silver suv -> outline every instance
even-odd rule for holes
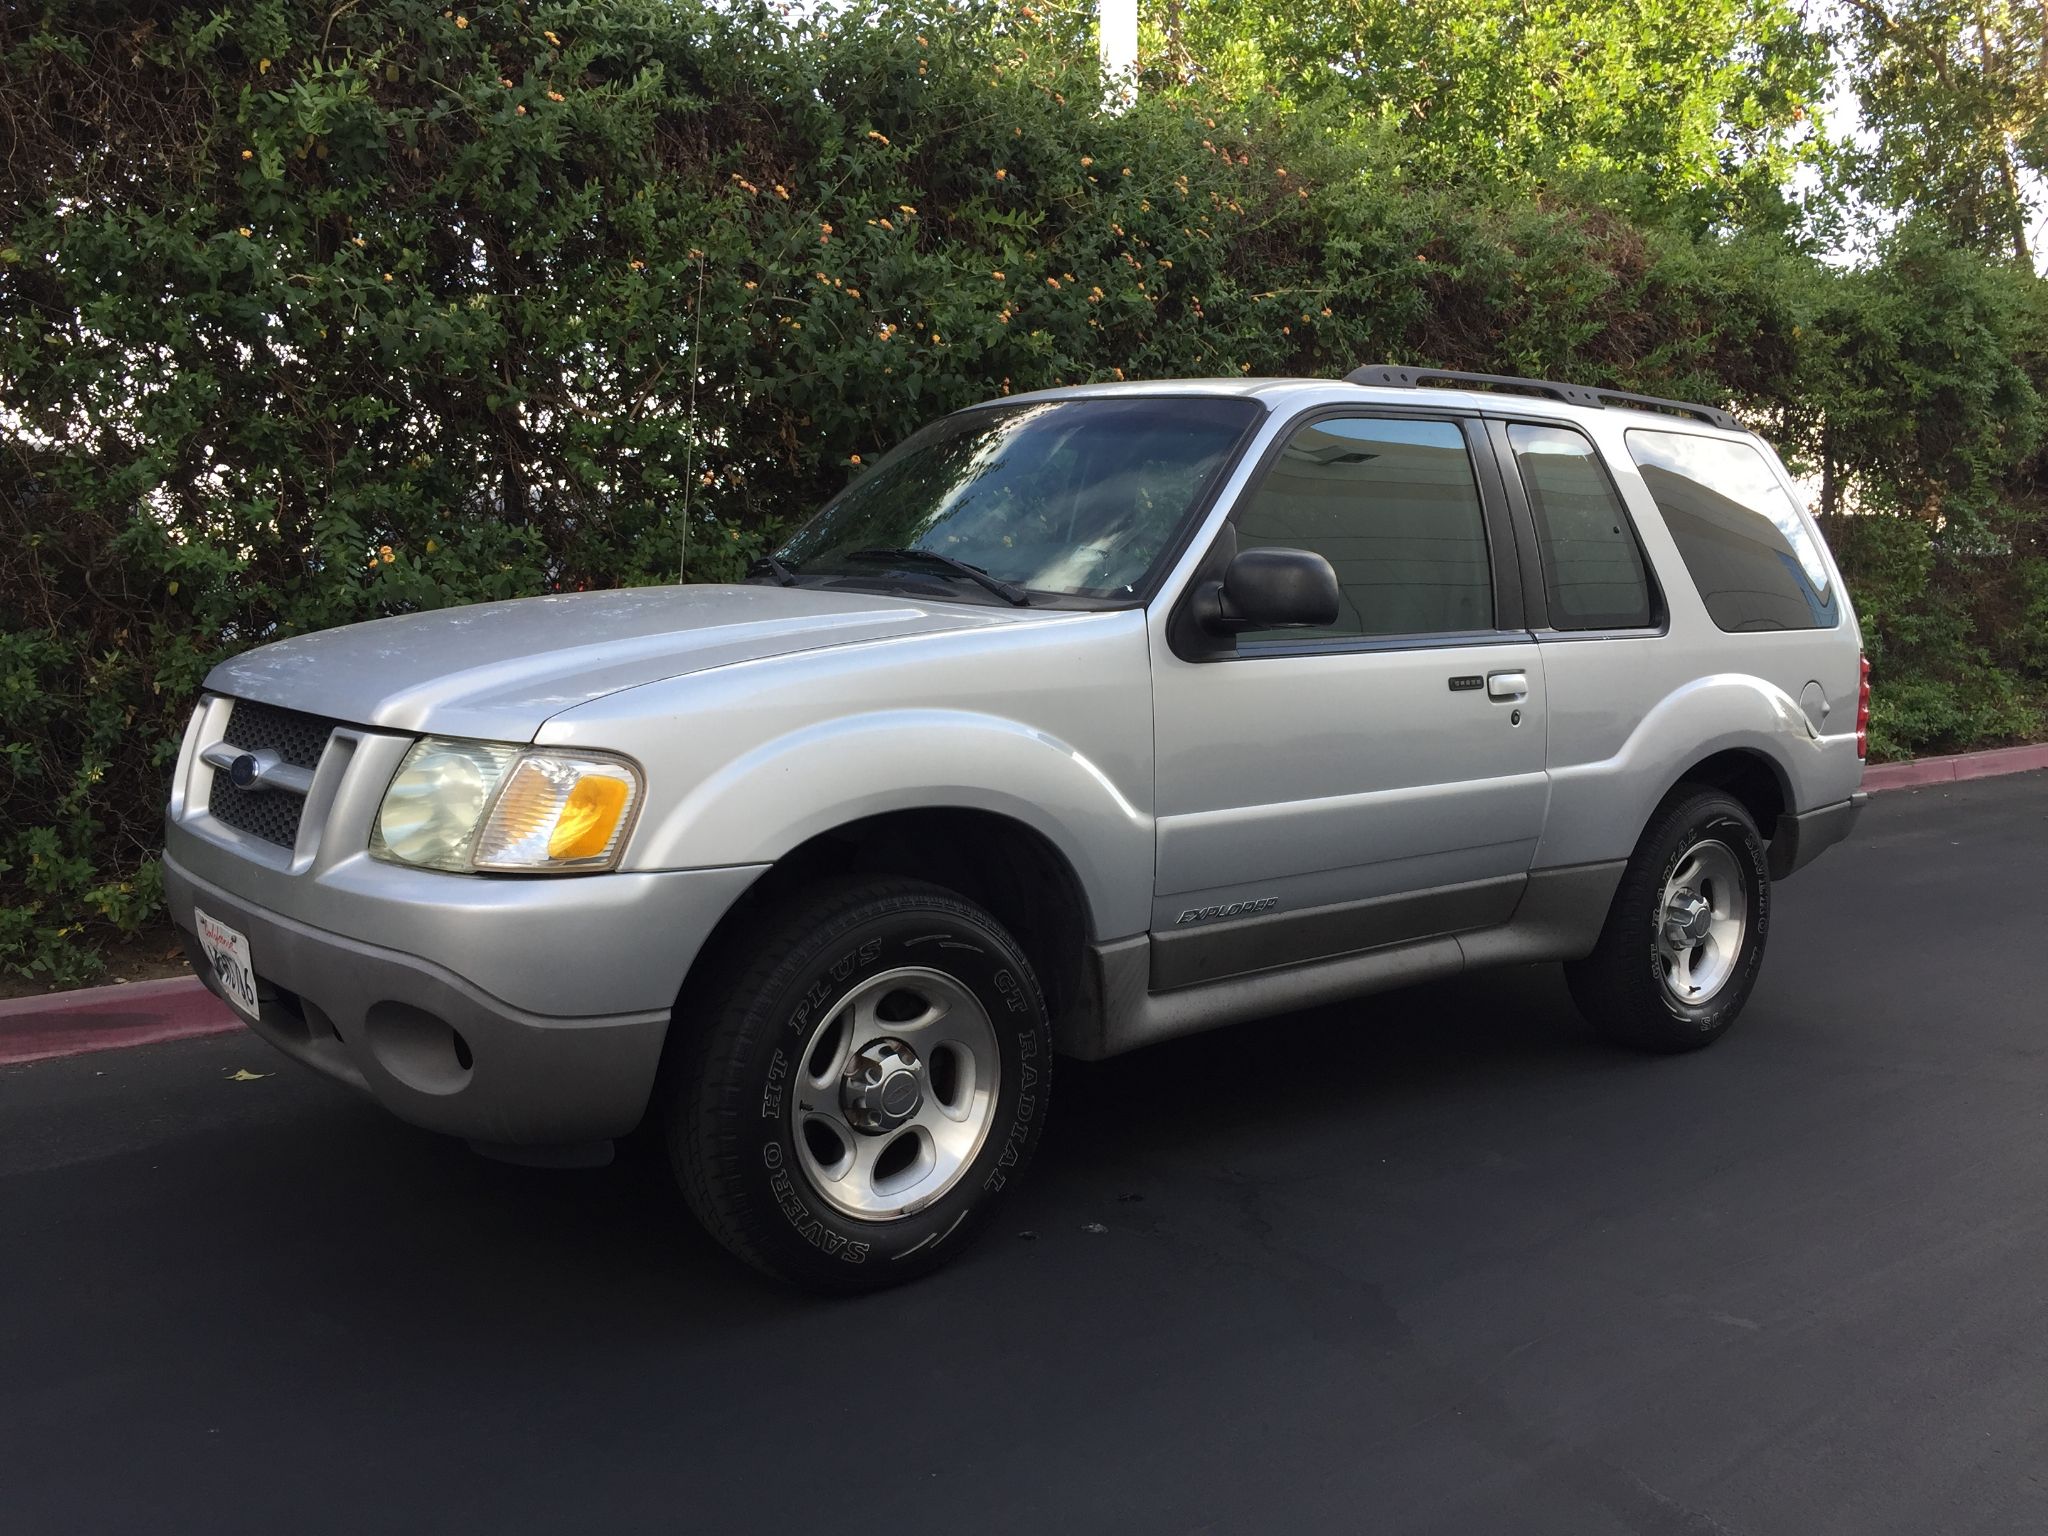
[[[1369,368],[1346,380],[1196,381],[1069,389],[1008,398],[938,420],[857,479],[740,584],[592,592],[413,614],[266,645],[216,668],[189,726],[170,799],[165,867],[170,906],[201,975],[277,1048],[418,1123],[519,1161],[598,1162],[645,1118],[660,1129],[690,1206],[726,1247],[771,1273],[825,1290],[871,1287],[929,1270],[960,1250],[1027,1166],[1045,1119],[1053,1053],[1086,1059],[1490,964],[1560,960],[1583,1012],[1604,1036],[1656,1052],[1700,1048],[1731,1026],[1758,976],[1772,885],[1848,833],[1859,810],[1868,694],[1855,617],[1824,543],[1773,451],[1718,409],[1537,381]]]

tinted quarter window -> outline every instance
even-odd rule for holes
[[[1340,591],[1339,620],[1327,630],[1251,632],[1242,639],[1443,633],[1490,628],[1493,622],[1491,575],[1481,504],[1463,433],[1453,422],[1333,417],[1296,429],[1235,517],[1239,547],[1301,547],[1324,555],[1336,572]]]
[[[1517,423],[1506,429],[1538,530],[1550,623],[1555,629],[1574,630],[1645,627],[1652,622],[1652,602],[1644,564],[1626,512],[1591,443],[1575,430]]]
[[[1840,614],[1820,548],[1763,455],[1748,443],[1675,432],[1632,430],[1626,434],[1630,450],[1712,618],[1725,631],[1785,630],[1834,627]]]

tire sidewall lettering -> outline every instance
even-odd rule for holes
[[[1770,881],[1763,873],[1765,859],[1756,834],[1744,823],[1718,812],[1685,825],[1651,890],[1646,961],[1649,979],[1666,1012],[1674,1019],[1705,1033],[1717,1029],[1727,1009],[1747,998],[1748,983],[1760,965],[1770,897]],[[1712,838],[1731,846],[1745,866],[1745,893],[1754,914],[1744,938],[1744,953],[1740,969],[1708,1004],[1692,1007],[1679,1003],[1664,985],[1658,934],[1663,920],[1663,891],[1688,853],[1699,843]]]
[[[927,926],[921,933],[869,937],[833,953],[832,958],[809,969],[810,981],[786,1016],[762,1067],[757,1124],[765,1198],[773,1202],[791,1235],[822,1254],[855,1266],[893,1257],[926,1257],[972,1224],[962,1219],[975,1204],[1003,1189],[1032,1149],[1044,1101],[1047,1054],[1041,1039],[1042,1011],[1030,983],[999,950],[971,941],[982,936],[968,927],[935,936]],[[911,1215],[872,1226],[850,1222],[817,1199],[795,1153],[788,1095],[805,1046],[823,1011],[869,976],[903,963],[943,970],[979,996],[995,1021],[1007,1020],[1011,1027],[996,1030],[1005,1068],[999,1098],[1007,1101],[998,1143],[995,1127],[976,1159],[990,1170],[978,1179],[971,1173],[938,1201]]]

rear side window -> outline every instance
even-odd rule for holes
[[[1665,431],[1631,430],[1626,434],[1630,450],[1711,616],[1720,628],[1730,632],[1827,628],[1838,623],[1839,611],[1819,545],[1762,455],[1749,443]]]
[[[1653,604],[1643,560],[1624,508],[1592,444],[1576,431],[1559,427],[1515,423],[1506,429],[1538,531],[1551,627],[1562,630],[1590,630],[1646,627],[1653,622]]]
[[[1325,418],[1296,429],[1234,520],[1240,548],[1296,547],[1321,553],[1333,566],[1341,592],[1337,622],[1314,636],[1435,634],[1488,629],[1494,624],[1491,569],[1482,508],[1463,433],[1455,422],[1368,418]],[[1242,639],[1302,639],[1304,631],[1251,632]]]

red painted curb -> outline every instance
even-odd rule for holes
[[[2048,769],[2048,743],[1918,759],[1867,767],[1861,787],[1872,792],[1918,787]]]
[[[130,983],[0,1001],[0,1065],[11,1065],[87,1053],[200,1037],[240,1029],[241,1021],[193,976],[156,981]]]

